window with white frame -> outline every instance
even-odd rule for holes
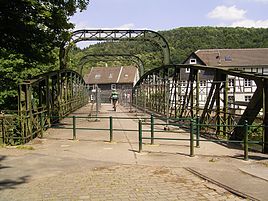
[[[186,86],[186,81],[181,81],[181,86]]]
[[[208,85],[207,84],[206,80],[202,80],[204,81],[200,81],[200,87],[204,87]]]
[[[245,101],[248,102],[251,100],[251,96],[247,95],[245,97]]]
[[[252,85],[252,84],[251,80],[247,79],[244,79],[244,86],[247,87],[251,87]]]
[[[111,90],[116,89],[116,84],[111,84],[111,89],[113,89]]]
[[[229,87],[233,87],[234,85],[234,79],[229,79],[228,81],[228,85]]]
[[[190,68],[186,68],[185,72],[188,73],[190,73]]]
[[[197,63],[196,59],[190,59],[189,64],[196,64]]]

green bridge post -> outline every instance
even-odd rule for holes
[[[76,140],[76,116],[73,116],[73,140]]]
[[[200,140],[199,142],[200,136],[200,118],[198,115],[196,118],[196,147],[199,148],[200,148]]]
[[[244,135],[244,160],[248,161],[248,122],[249,121],[245,120],[244,125],[245,134]]]
[[[155,115],[151,114],[151,145],[155,144],[154,143],[154,116]]]
[[[109,118],[110,124],[109,123],[110,126],[110,130],[109,128],[110,132],[110,144],[113,140],[113,118],[111,115]]]
[[[193,125],[193,121],[191,118],[190,123],[190,157],[194,157],[194,138]]]
[[[142,149],[142,121],[140,118],[138,123],[139,135],[139,153],[141,153]]]

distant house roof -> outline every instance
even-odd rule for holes
[[[122,67],[92,67],[90,73],[85,75],[84,77],[86,84],[105,84],[124,83],[134,83],[138,72],[137,68],[134,66],[126,66]]]
[[[202,62],[209,66],[227,67],[252,66],[268,66],[268,48],[252,48],[250,49],[208,49],[198,50],[193,54],[197,55]]]

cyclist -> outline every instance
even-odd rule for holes
[[[116,104],[118,100],[119,96],[117,91],[114,89],[113,88],[112,93],[110,98],[112,99],[112,102],[113,106],[115,112],[116,110]]]

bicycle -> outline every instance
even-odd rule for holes
[[[116,107],[117,99],[112,99],[113,107],[114,111],[116,111]]]

